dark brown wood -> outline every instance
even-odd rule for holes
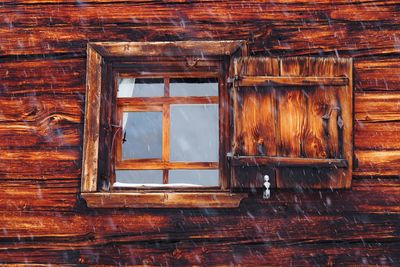
[[[397,0],[358,1],[338,0],[307,1],[303,0],[279,1],[238,0],[222,1],[196,0],[161,1],[153,0],[3,0],[0,9],[0,148],[0,262],[4,264],[49,265],[148,265],[181,266],[193,265],[294,266],[321,266],[400,265],[399,210],[400,185],[398,179],[400,167],[399,129],[400,95],[399,4]],[[229,40],[249,40],[249,52],[269,56],[317,56],[354,57],[354,115],[355,177],[351,190],[294,191],[272,190],[271,200],[263,201],[259,195],[243,200],[238,209],[176,209],[86,209],[78,197],[80,192],[86,72],[86,49],[88,41],[163,41],[186,40]],[[253,188],[262,186],[263,176],[253,179],[261,169],[253,167],[241,181]]]
[[[310,158],[304,158],[282,157],[278,157],[256,156],[241,156],[237,157],[234,157],[231,159],[233,166],[260,166],[264,165],[280,167],[280,166],[295,167],[313,167],[318,168],[325,167],[344,168],[348,167],[347,161],[343,159],[332,159]]]
[[[118,98],[116,103],[120,106],[137,106],[146,105],[150,107],[153,106],[167,104],[218,104],[218,96],[209,96],[205,97],[197,96],[192,96],[190,97],[153,97],[149,98],[149,97],[126,98]]]
[[[153,192],[142,192],[138,193],[83,193],[82,195],[85,199],[88,207],[93,208],[235,208],[239,206],[241,200],[247,196],[247,194],[240,193],[236,194],[220,192],[198,192],[194,195],[193,192]]]
[[[304,87],[317,86],[322,86],[326,85],[331,86],[341,86],[349,84],[348,78],[344,77],[282,77],[256,76],[248,77],[244,77],[239,77],[238,86],[243,87],[258,86],[262,87],[263,86],[300,86]]]
[[[292,188],[298,186],[297,180],[302,183],[303,188],[308,186],[301,181],[303,176],[313,177],[320,182],[315,182],[307,177],[307,181],[311,181],[310,187],[327,188],[349,188],[351,184],[352,160],[353,156],[352,121],[352,100],[353,96],[352,85],[352,61],[348,59],[300,57],[296,58],[284,58],[280,59],[259,57],[260,58],[244,58],[236,61],[234,66],[236,77],[238,81],[234,81],[235,90],[239,91],[234,95],[234,118],[235,136],[233,140],[233,156],[244,156],[243,163],[266,165],[270,164],[276,167],[276,186],[282,188]],[[302,175],[301,170],[291,172],[290,168],[281,169],[277,164],[278,160],[274,160],[273,156],[293,158],[293,164],[311,167],[312,159],[344,159],[345,165],[341,164],[342,169],[338,170],[336,164],[332,164],[332,170],[326,170],[330,175],[320,174],[314,176],[311,168]],[[289,164],[290,160],[282,159],[282,164]],[[318,175],[327,176],[319,181]],[[306,164],[301,158],[309,158]],[[324,162],[325,167],[329,166],[329,162]],[[256,157],[252,160],[247,157]]]
[[[86,212],[82,214],[51,212],[12,212],[2,213],[0,217],[3,227],[8,233],[1,233],[2,247],[13,248],[13,256],[25,255],[27,261],[36,262],[41,261],[30,252],[23,250],[37,246],[37,242],[42,242],[40,256],[48,250],[53,252],[46,260],[57,263],[78,261],[79,257],[65,258],[61,256],[66,249],[73,255],[82,253],[83,249],[108,248],[109,239],[113,238],[115,246],[119,247],[127,244],[141,248],[144,242],[151,247],[150,243],[162,240],[179,238],[182,242],[186,240],[192,242],[206,242],[204,246],[214,250],[216,240],[221,238],[238,246],[265,241],[273,243],[273,247],[290,248],[288,242],[295,244],[306,242],[320,249],[324,244],[345,241],[352,243],[368,244],[375,242],[396,241],[396,228],[398,224],[398,214],[399,188],[397,180],[365,180],[355,181],[352,191],[332,192],[310,192],[306,194],[291,192],[275,192],[270,201],[264,201],[259,198],[252,198],[245,201],[238,210],[222,210],[216,214],[206,216],[201,212],[194,210],[183,211],[175,210],[149,212],[145,209],[130,211],[119,210],[98,212]],[[3,261],[11,262],[13,260],[3,255]],[[130,262],[128,258],[118,258],[124,262]],[[55,245],[59,248],[59,254],[54,252]],[[298,206],[302,207],[302,214],[298,213]],[[179,227],[185,219],[185,227]],[[120,234],[115,236],[116,227]],[[160,234],[160,227],[165,231]],[[6,222],[13,220],[12,225]],[[198,230],[202,229],[200,236]],[[298,251],[294,245],[294,251]],[[70,241],[74,240],[73,246]],[[242,262],[247,263],[249,259]],[[386,201],[382,202],[383,197]],[[255,225],[259,226],[256,230]]]
[[[147,170],[154,169],[152,170],[163,169],[218,169],[219,163],[217,162],[167,162],[160,160],[144,159],[142,160],[129,160],[117,161],[116,167],[117,169],[134,170],[141,170],[139,169]]]
[[[238,50],[244,43],[244,41],[205,41],[201,42],[201,45],[192,41],[166,42],[106,42],[92,43],[93,48],[106,57],[127,57],[134,56],[138,57],[140,56],[144,57],[155,56],[173,55],[173,57],[190,56],[201,57],[201,55],[208,56],[229,56]]]
[[[87,53],[88,53],[87,72],[87,87],[85,113],[85,123],[83,147],[82,179],[82,184],[81,188],[82,192],[93,192],[97,190],[98,168],[99,135],[100,121],[101,90],[102,86],[102,56],[95,51],[91,46],[88,46]]]

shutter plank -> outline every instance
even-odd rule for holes
[[[278,156],[295,157],[302,157],[304,153],[302,143],[298,141],[301,140],[306,128],[307,119],[306,108],[307,96],[303,91],[290,88],[283,90],[279,90],[277,101],[278,108],[277,110],[278,126],[276,130],[278,142]]]
[[[276,142],[275,138],[276,118],[275,104],[276,92],[274,88],[269,88],[265,90],[255,87],[236,89],[236,98],[234,112],[235,136],[234,153],[242,155],[268,155],[272,156],[276,155]],[[256,76],[261,75],[279,75],[278,60],[274,58],[243,58],[236,61],[237,71],[236,73],[240,76],[252,75]]]
[[[247,156],[262,155],[275,156],[277,148],[275,135],[276,123],[276,92],[274,88],[252,87],[244,87],[233,91],[234,105],[234,120],[233,151],[234,155],[243,155]],[[237,59],[234,64],[234,74],[240,76],[279,76],[279,62],[277,58],[246,57]],[[268,174],[271,178],[271,182],[274,186],[274,172],[272,168],[262,167],[244,168],[240,167],[234,167],[232,173],[232,188],[253,188],[262,187],[263,183],[263,175]]]
[[[293,138],[292,142],[300,141],[302,149],[302,157],[313,158],[343,158],[347,160],[348,164],[348,168],[344,169],[314,168],[277,168],[276,175],[276,179],[277,187],[286,188],[304,187],[309,188],[346,188],[350,187],[351,181],[352,157],[352,137],[349,133],[352,128],[352,106],[348,99],[352,99],[352,92],[351,87],[346,85],[339,86],[333,85],[323,85],[313,88],[302,89],[302,92],[307,92],[307,103],[305,104],[306,114],[306,126],[302,136],[298,139]],[[283,58],[280,62],[280,74],[284,76],[345,77],[349,78],[349,84],[352,78],[351,73],[351,60],[346,59],[328,58],[318,58],[299,57],[295,58]],[[345,123],[347,129],[341,129],[338,125],[339,116]]]

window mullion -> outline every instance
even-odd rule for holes
[[[165,162],[169,162],[170,152],[170,108],[169,104],[163,104],[163,114],[162,127],[163,131],[162,136],[162,161]],[[164,81],[164,97],[169,97],[170,86],[170,82],[169,78],[165,78]],[[168,184],[168,180],[169,172],[166,168],[163,171],[163,182],[164,184]]]

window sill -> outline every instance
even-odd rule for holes
[[[81,195],[86,202],[89,208],[234,208],[238,207],[243,198],[247,197],[246,193],[214,192],[133,192],[127,193],[82,193]]]

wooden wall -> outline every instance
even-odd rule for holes
[[[0,263],[80,263],[172,265],[183,264],[216,264],[271,265],[288,264],[299,265],[372,264],[393,265],[400,264],[400,108],[400,1],[386,0],[316,0],[269,0],[223,0],[219,1],[199,0],[111,0],[0,0]],[[85,49],[88,41],[124,41],[243,39],[256,42],[251,46],[255,53],[278,56],[293,55],[335,55],[355,57],[355,174],[352,191],[316,192],[272,192],[272,200],[264,201],[257,197],[247,198],[238,210],[87,210],[79,198],[82,145],[83,113],[85,97]]]

